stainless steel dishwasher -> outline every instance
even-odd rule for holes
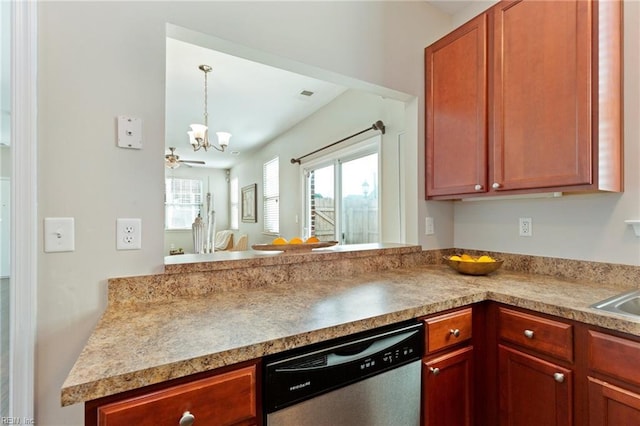
[[[357,335],[285,354],[281,356],[265,360],[264,393],[264,406],[267,426],[418,426],[420,421],[421,361],[423,342],[423,329],[420,323],[405,324],[401,326],[377,330],[371,333]]]

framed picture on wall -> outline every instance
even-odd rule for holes
[[[256,193],[257,184],[254,183],[246,186],[241,189],[241,216],[242,222],[249,223],[253,223],[257,222],[256,209],[257,196]]]

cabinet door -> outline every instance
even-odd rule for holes
[[[423,363],[423,426],[470,426],[472,422],[472,415],[473,405],[472,400],[473,378],[473,347],[469,346]]]
[[[426,193],[428,197],[479,192],[486,191],[487,174],[486,93],[487,88],[486,15],[482,14],[425,49],[426,90]]]
[[[573,419],[572,380],[572,371],[567,369],[513,349],[499,345],[499,388],[500,424],[511,426],[567,426],[572,425]]]
[[[492,9],[493,39],[492,91],[489,97],[491,107],[489,131],[492,147],[490,170],[490,181],[495,190],[508,190],[553,187],[592,183],[591,60],[591,1],[524,1],[500,2]]]
[[[257,423],[256,408],[256,366],[251,366],[155,392],[144,396],[127,399],[98,407],[98,426],[125,425],[171,426],[182,424],[181,419],[185,418],[185,424],[189,424],[187,417],[193,416],[195,425],[201,424],[213,426],[220,425],[252,425]]]
[[[589,426],[596,426],[640,425],[640,395],[599,380],[589,377]]]

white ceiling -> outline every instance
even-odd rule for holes
[[[453,15],[459,12],[475,2],[472,0],[428,0],[428,3],[448,14]]]
[[[181,160],[199,160],[207,162],[205,167],[227,168],[258,146],[268,143],[346,91],[346,87],[280,69],[167,37],[166,92],[166,131],[165,148],[174,147]],[[210,137],[215,140],[215,131],[226,131],[232,134],[230,145],[224,153],[214,150],[193,152],[187,134],[191,123],[204,123],[204,73],[197,68],[202,64],[210,65],[213,69],[208,75],[208,105]],[[311,97],[300,95],[303,90],[314,92]]]
[[[168,147],[175,147],[180,160],[197,160],[206,162],[204,167],[229,168],[256,148],[269,142],[321,108],[345,91],[348,87],[317,79],[238,57],[167,36],[166,53],[166,114],[165,153],[169,153]],[[226,131],[232,134],[230,145],[224,153],[214,150],[194,152],[189,143],[187,133],[192,123],[204,124],[204,73],[197,68],[203,64],[209,65],[214,69],[208,75],[208,105],[210,136],[215,142],[215,131]],[[454,14],[469,6],[474,1],[444,0],[428,0],[429,3],[448,14]],[[310,98],[299,94],[304,90],[315,92]]]

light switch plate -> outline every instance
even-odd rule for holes
[[[123,116],[118,116],[118,146],[123,148],[138,149],[142,149],[142,121],[138,118]]]
[[[75,251],[74,218],[44,218],[44,252],[66,252]]]

